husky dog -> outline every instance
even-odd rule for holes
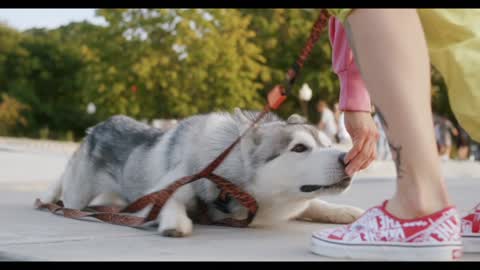
[[[63,195],[64,207],[79,209],[87,207],[97,196],[107,193],[118,194],[127,204],[151,192],[161,190],[179,178],[196,173],[202,169],[237,138],[252,122],[259,112],[243,111],[237,108],[234,113],[213,113],[186,118],[175,127],[164,131],[149,126],[124,116],[115,116],[87,130],[87,135],[77,151],[73,155],[61,177],[42,198],[44,202],[55,202]],[[257,200],[259,208],[251,226],[265,226],[295,218],[319,222],[342,223],[351,223],[364,211],[354,207],[330,204],[315,198],[325,194],[337,194],[346,190],[351,184],[351,178],[345,174],[342,156],[346,153],[331,148],[329,139],[298,115],[292,115],[285,121],[271,112],[245,136],[215,172],[242,188]],[[163,236],[180,237],[191,234],[193,228],[192,217],[197,214],[199,199],[206,205],[210,216],[215,220],[227,217],[245,218],[247,211],[234,200],[223,202],[216,200],[220,192],[213,183],[206,179],[201,179],[178,189],[163,207],[155,223]]]

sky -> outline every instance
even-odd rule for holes
[[[95,9],[6,9],[2,8],[0,11],[0,22],[5,22],[10,26],[21,30],[25,30],[34,27],[56,28],[74,21],[78,22],[79,21],[87,20],[93,23],[100,24],[105,24],[105,21],[101,18],[95,16]]]

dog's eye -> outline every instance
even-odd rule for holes
[[[303,144],[297,144],[290,150],[293,152],[297,152],[299,153],[304,152],[308,150],[308,147]]]

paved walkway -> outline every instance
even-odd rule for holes
[[[2,223],[0,230],[0,260],[154,260],[200,260],[295,261],[330,260],[329,258],[317,256],[309,252],[309,238],[311,231],[336,225],[299,222],[291,222],[271,228],[256,228],[238,229],[210,226],[196,226],[192,236],[181,239],[172,239],[157,235],[154,229],[143,230],[86,221],[66,219],[33,209],[33,201],[46,186],[60,174],[67,161],[70,151],[43,150],[38,146],[29,146],[19,143],[11,144],[3,143],[0,137],[0,219]],[[375,163],[368,171],[360,174],[349,191],[337,197],[324,198],[329,201],[353,205],[366,208],[379,203],[394,192],[393,163]],[[467,211],[479,201],[480,181],[480,163],[469,163],[449,162],[444,164],[447,181],[453,200],[461,211]],[[480,260],[480,255],[465,255],[463,260]],[[51,149],[56,148],[50,144]]]

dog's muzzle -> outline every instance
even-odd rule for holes
[[[351,181],[351,177],[347,177],[349,176],[342,178],[340,181],[334,184],[330,185],[303,185],[300,187],[300,191],[303,192],[312,192],[320,190],[325,190],[335,188],[339,188],[343,189],[348,187],[350,185]]]
[[[311,192],[316,191],[323,188],[323,186],[319,185],[304,185],[300,187],[300,191],[303,192]]]
[[[303,185],[300,187],[300,191],[303,192],[312,192],[324,189],[337,188],[347,188],[349,185],[351,181],[351,177],[347,176],[345,176],[338,182],[334,184],[330,185]],[[348,164],[345,161],[345,159],[346,153],[339,154],[338,161],[344,169]]]

